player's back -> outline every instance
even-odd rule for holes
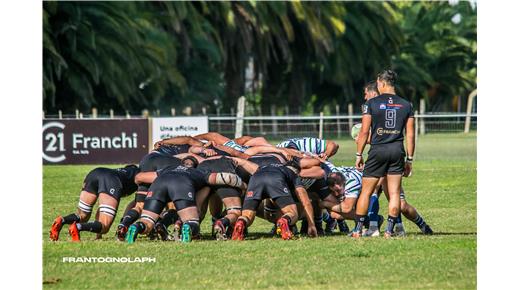
[[[396,95],[390,94],[382,94],[367,101],[363,109],[363,114],[370,114],[372,119],[371,124],[372,138],[371,145],[385,144],[403,140],[404,136],[403,132],[409,117],[413,117],[413,108],[410,102]]]

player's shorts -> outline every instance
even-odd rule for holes
[[[177,211],[181,210],[188,207],[196,206],[195,195],[197,191],[191,179],[186,174],[166,174],[158,177],[150,187],[145,200],[154,199],[166,203],[170,201],[174,202]]]
[[[167,155],[153,151],[146,155],[140,162],[139,167],[142,172],[152,172],[170,166],[176,166],[181,165],[181,160],[175,157]],[[151,184],[139,184],[137,191],[140,192],[147,192]],[[136,196],[136,202],[144,201],[144,195],[138,194]]]
[[[119,201],[122,196],[122,192],[123,186],[116,172],[110,169],[106,168],[97,168],[93,170],[85,177],[82,190],[98,195],[101,193],[105,193],[110,195],[114,198]]]
[[[245,152],[248,148],[247,146],[244,146],[237,144],[234,140],[230,140],[226,142],[223,145],[231,148],[241,152]]]
[[[262,168],[250,178],[244,201],[243,209],[252,210],[256,210],[257,207],[260,201],[265,198],[270,198],[281,208],[295,203],[292,193],[292,190],[287,183],[282,173],[275,169],[267,168],[266,169]]]
[[[387,175],[401,175],[404,171],[404,164],[405,150],[402,142],[392,142],[394,143],[372,145],[369,151],[367,160],[363,172],[363,177],[382,177]]]

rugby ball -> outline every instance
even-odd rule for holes
[[[360,132],[362,124],[360,123],[358,123],[354,125],[351,129],[351,137],[354,139],[356,139],[358,136]]]

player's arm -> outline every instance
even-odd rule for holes
[[[297,197],[300,201],[304,209],[306,215],[307,223],[308,221],[309,236],[313,237],[317,237],[317,233],[314,221],[314,217],[312,205],[307,192],[305,188],[301,186],[299,186],[295,188],[295,189],[297,196]]]
[[[213,147],[217,149],[225,152],[229,154],[234,157],[238,157],[243,159],[247,159],[251,156],[250,155],[243,153],[237,150],[230,147],[217,144],[213,144]]]
[[[253,174],[257,171],[259,166],[256,164],[247,160],[239,158],[233,157],[227,157],[232,159],[236,165],[236,166],[240,166],[245,169],[248,173],[252,175]]]
[[[339,145],[335,142],[330,140],[326,140],[326,148],[324,153],[319,155],[321,156],[319,157],[328,158],[334,156],[337,152],[339,148]]]
[[[230,139],[218,133],[214,132],[207,132],[209,133],[200,134],[193,137],[199,140],[202,140],[213,141],[217,144],[223,144],[230,140]]]
[[[288,159],[290,159],[290,154],[283,149],[284,148],[280,148],[272,146],[255,146],[247,149],[244,153],[248,155],[252,156],[263,153],[278,153],[282,154]]]
[[[136,175],[134,179],[135,183],[138,184],[151,184],[157,177],[157,173],[154,171],[150,172],[141,172],[137,174]]]
[[[300,165],[301,169],[307,169],[317,166],[319,167],[321,162],[319,158],[311,157],[305,157],[300,160]]]
[[[404,176],[406,177],[410,176],[410,175],[412,168],[412,164],[415,148],[415,135],[414,120],[416,120],[412,117],[407,118],[406,129],[406,144],[407,156],[406,158]]]
[[[157,142],[154,144],[154,148],[158,148],[162,145],[183,145],[187,144],[191,146],[203,146],[204,144],[200,141],[190,136],[177,136],[179,137],[174,137],[166,139],[161,140]]]
[[[302,169],[300,172],[300,177],[305,178],[316,178],[314,179],[320,178],[325,176],[325,171],[319,166],[313,166],[313,167],[306,169]]]
[[[362,155],[367,142],[370,128],[371,124],[371,115],[367,114],[364,114],[362,118],[362,125],[361,130],[359,135],[359,139],[357,144],[356,159],[356,169],[360,171],[363,169],[364,164]]]
[[[207,176],[206,180],[209,185],[225,185],[238,188],[242,190],[244,190],[247,188],[247,184],[243,182],[239,176],[233,173],[223,172],[219,172],[217,173],[209,173]]]

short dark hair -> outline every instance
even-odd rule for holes
[[[377,76],[379,80],[384,81],[391,86],[395,86],[395,85],[397,81],[397,72],[396,74],[393,70],[387,69],[385,70],[384,70],[380,73]]]
[[[330,173],[327,178],[327,184],[329,187],[333,186],[337,184],[340,185],[344,184],[346,180],[343,174],[342,174],[338,172],[332,172],[334,173]]]
[[[184,167],[184,162],[188,160],[192,161],[193,165],[193,168],[196,168],[197,167],[199,163],[197,159],[195,157],[191,156],[188,156],[184,157],[181,161],[181,163]]]
[[[368,90],[366,91],[371,91],[375,92],[379,94],[379,92],[377,88],[377,82],[374,80],[371,81],[365,84],[364,89]]]

